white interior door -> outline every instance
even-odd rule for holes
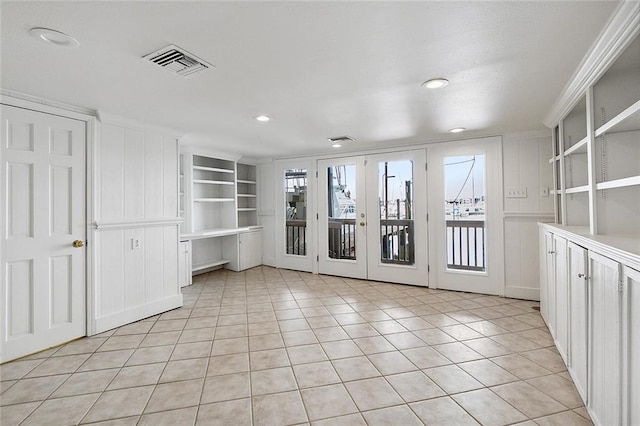
[[[86,325],[85,273],[86,207],[85,145],[86,137],[85,122],[19,108],[1,105],[2,161],[2,234],[2,339],[1,361],[9,360],[53,346],[85,335]]]
[[[319,161],[318,165],[319,177],[319,273],[374,280],[428,286],[427,259],[426,179],[424,150],[417,150]]]
[[[429,206],[430,264],[434,276],[430,283],[430,287],[469,292],[504,295],[504,264],[503,247],[501,138],[495,137],[439,145],[428,149]]]

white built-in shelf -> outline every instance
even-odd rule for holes
[[[238,178],[237,183],[242,184],[256,184],[256,181],[250,180],[245,180],[239,179]]]
[[[231,261],[225,259],[221,259],[221,260],[200,265],[193,265],[192,270],[192,272],[195,272],[210,268],[216,267],[222,265],[227,264]]]
[[[256,198],[256,195],[254,194],[237,194],[238,197],[252,198]]]
[[[560,155],[556,156],[548,160],[548,161],[550,164],[554,162],[555,161],[559,161],[560,159]]]
[[[566,188],[565,191],[566,194],[579,193],[589,192],[589,188],[588,184],[583,186],[574,187],[570,188]]]
[[[258,209],[254,208],[238,208],[237,211],[240,212],[246,212],[255,211]]]
[[[587,144],[588,138],[586,137],[581,140],[566,150],[565,149],[564,155],[566,156],[574,154],[586,154],[587,152]]]
[[[205,203],[203,202],[210,203],[232,202],[235,200],[232,198],[197,198],[193,199],[194,202],[198,202]]]
[[[610,181],[601,182],[596,184],[596,189],[599,190],[618,188],[637,185],[640,185],[640,176],[634,176]]]
[[[640,130],[640,100],[639,100],[597,129],[595,132],[596,137],[606,133],[614,133]]]
[[[234,184],[233,181],[229,181],[209,180],[199,180],[193,179],[193,183],[201,184],[220,185],[230,185],[232,186]]]
[[[217,168],[213,167],[197,166],[193,165],[193,170],[197,170],[213,172],[226,173],[233,174],[235,170],[229,169]]]

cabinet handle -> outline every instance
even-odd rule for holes
[[[548,251],[549,254],[553,254],[556,252],[554,251]]]
[[[589,278],[585,275],[587,274],[580,273],[576,274],[578,275],[578,278],[584,278],[586,280]]]

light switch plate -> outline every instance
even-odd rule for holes
[[[508,188],[507,190],[506,197],[509,198],[527,198],[527,188],[525,187],[523,188]]]

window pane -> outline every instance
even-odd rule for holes
[[[286,234],[285,238],[286,250],[286,254],[304,256],[306,255],[306,247],[307,241],[306,237],[307,213],[307,170],[303,169],[290,169],[285,171],[284,177],[285,189],[285,204],[286,212],[285,219],[286,223],[285,230]]]
[[[378,190],[380,229],[380,241],[381,245],[380,258],[382,263],[393,263],[410,265],[414,264],[414,232],[413,209],[413,163],[408,160],[383,162],[378,163]]]
[[[335,259],[356,259],[356,190],[356,165],[351,165],[329,166],[327,171],[328,217],[328,257]]]
[[[464,156],[448,157],[444,158],[445,202],[447,266],[448,269],[475,271],[484,271],[486,266],[485,245],[485,155],[470,155]]]

